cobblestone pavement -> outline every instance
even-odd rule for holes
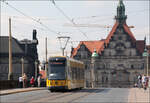
[[[41,102],[62,103],[96,103],[118,103],[150,103],[150,89],[149,89],[145,91],[143,89],[133,88],[99,88],[78,90],[67,92],[54,92],[52,93],[45,88],[25,88],[21,89],[18,89],[4,90],[0,92],[1,96],[0,97],[1,98],[0,102],[13,102],[17,103],[23,102],[34,103]],[[3,94],[5,95],[2,95]]]
[[[138,89],[140,88],[131,88],[129,92],[128,98],[128,102],[131,103],[150,103],[150,88],[149,88],[146,90],[145,90],[142,88]]]
[[[0,90],[0,95],[7,95],[17,93],[23,92],[34,91],[38,90],[47,89],[42,87],[41,88],[33,87],[35,88],[29,87],[31,88],[22,88],[10,89],[4,90]]]

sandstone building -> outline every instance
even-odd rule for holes
[[[133,86],[137,81],[137,75],[140,74],[144,73],[144,69],[146,65],[145,62],[144,58],[142,55],[144,51],[145,47],[145,41],[147,40],[136,40],[136,39],[130,30],[129,26],[126,23],[127,16],[125,14],[125,7],[122,0],[119,0],[119,3],[117,7],[117,14],[115,17],[115,21],[116,21],[112,29],[108,35],[106,39],[101,40],[97,41],[80,41],[79,45],[75,48],[72,48],[71,55],[74,58],[83,61],[86,65],[86,70],[85,75],[86,81],[85,83],[87,87],[91,86],[98,87],[126,87]]]

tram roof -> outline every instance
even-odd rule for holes
[[[70,61],[76,62],[84,64],[83,62],[69,57],[67,56],[51,56],[50,58],[49,56],[49,60],[51,58],[60,58],[58,57],[62,58],[65,58]]]

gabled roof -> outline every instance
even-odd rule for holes
[[[96,49],[96,51],[99,55],[100,54],[102,53],[100,52],[104,50],[104,40],[101,40],[97,41],[80,41],[79,45],[78,45],[76,49],[75,47],[72,53],[71,57],[74,57],[77,53],[77,52],[81,45],[85,45],[88,50],[92,53],[94,52],[94,49]]]
[[[114,33],[116,30],[119,24],[120,23],[116,22],[113,27],[111,31],[107,37],[105,41],[106,46],[109,42],[111,38],[114,34]]]
[[[0,53],[7,53],[8,55],[9,51],[9,37],[7,36],[0,36]],[[16,39],[12,37],[12,53],[15,53],[13,54],[18,53],[22,53],[20,54],[24,53],[20,45],[19,46],[19,41]]]
[[[101,54],[101,53],[104,49],[104,44],[107,46],[109,43],[116,30],[119,25],[119,24],[116,20],[116,22],[113,27],[110,33],[109,34],[106,39],[97,41],[80,41],[79,45],[76,47],[78,48],[74,48],[72,52],[71,57],[74,57],[77,53],[78,50],[82,44],[85,45],[88,50],[89,50],[92,54],[95,48],[97,50],[95,51],[99,54]],[[123,26],[124,30],[130,37],[132,42],[135,43],[136,43],[136,47],[140,53],[143,53],[144,49],[144,44],[145,46],[144,40],[137,40],[137,42],[134,36],[130,30],[130,29],[126,23],[124,23]]]
[[[119,24],[117,21],[116,22],[113,27],[111,31],[107,37],[105,41],[106,45],[106,47],[109,42],[111,38],[114,34],[114,33],[116,30]],[[134,36],[130,30],[130,29],[126,23],[125,24],[124,22],[123,27],[125,31],[131,38],[132,42],[134,42],[135,44],[136,40]]]
[[[130,30],[130,29],[126,23],[124,23],[123,26],[126,33],[131,37],[133,43],[134,42],[135,44],[136,40],[134,36]]]

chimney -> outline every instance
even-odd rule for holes
[[[37,33],[36,29],[33,29],[33,40],[37,40],[36,35]]]

